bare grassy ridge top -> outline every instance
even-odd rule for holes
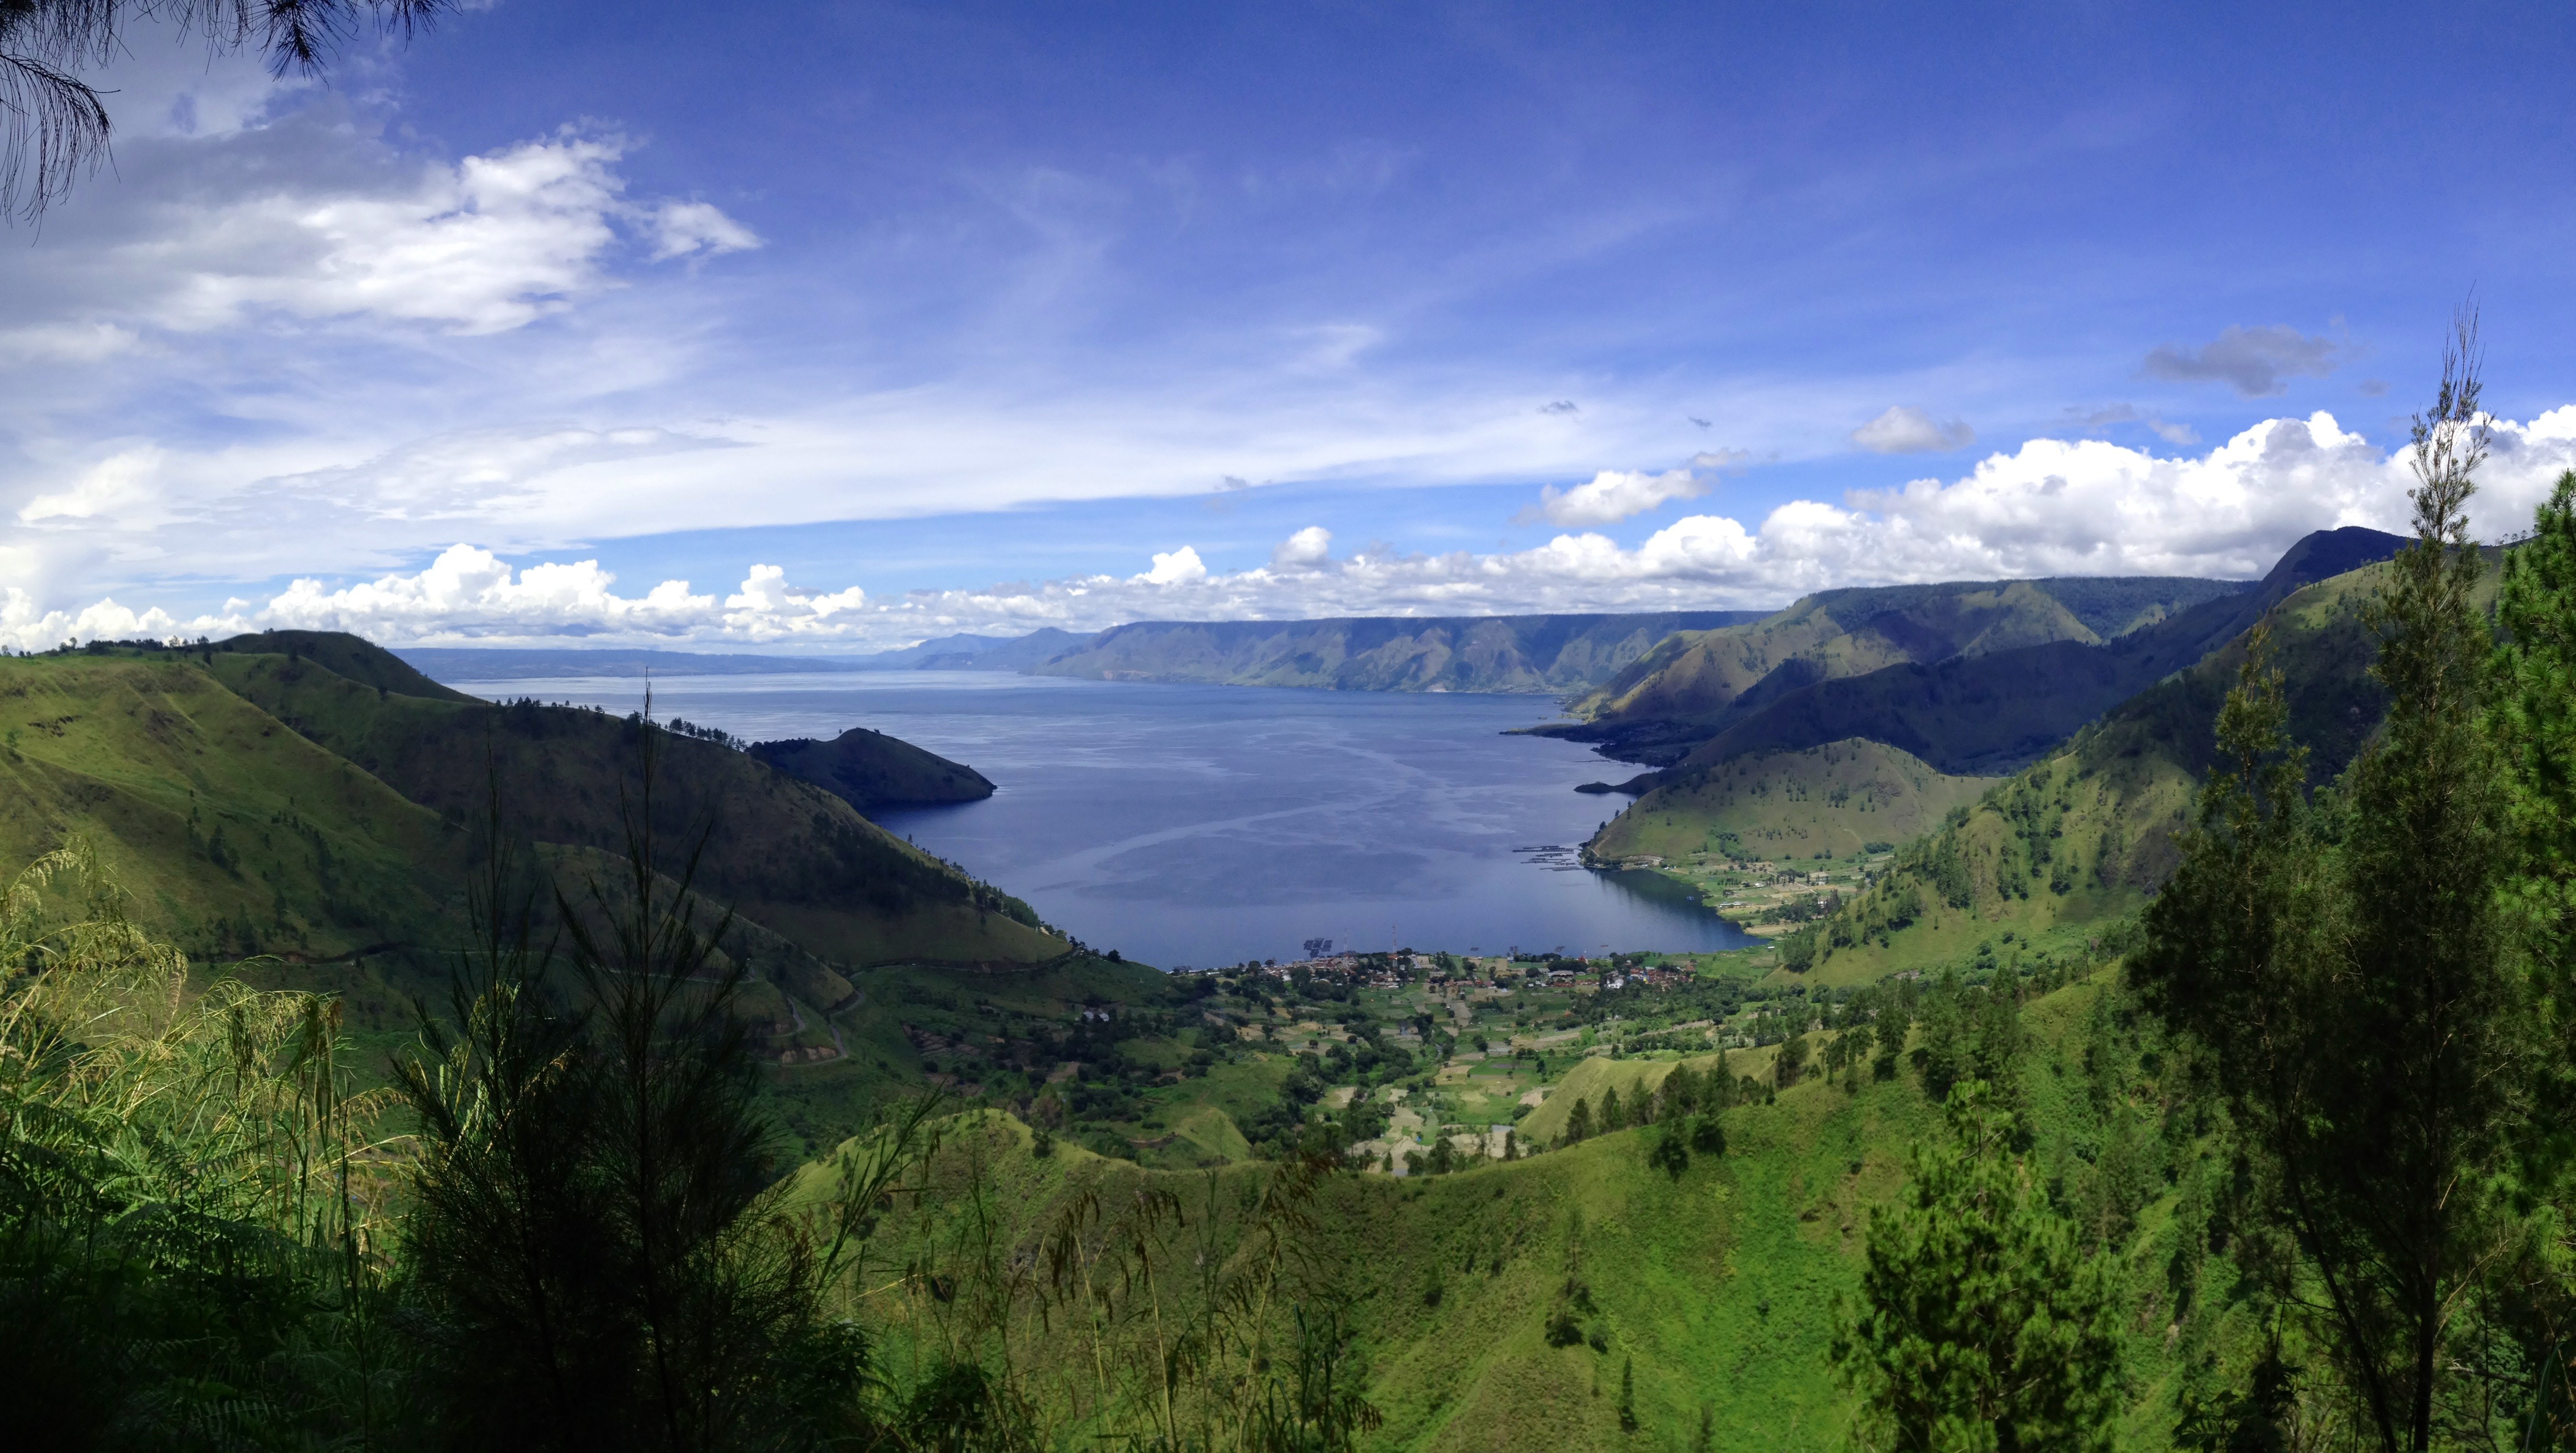
[[[137,890],[135,912],[145,926],[201,960],[262,949],[301,957],[338,958],[384,941],[453,942],[460,934],[466,837],[356,765],[300,735],[224,685],[195,655],[145,659],[79,656],[0,658],[0,861],[22,864],[78,835],[88,840],[110,874]]]
[[[1860,738],[1802,750],[1763,753],[1667,774],[1659,784],[1618,816],[1590,845],[1596,857],[1615,859],[1647,854],[1672,860],[1713,851],[1753,859],[1847,857],[1873,842],[1902,843],[1937,828],[1950,811],[1975,800],[1993,780],[1945,774],[1898,748]]]

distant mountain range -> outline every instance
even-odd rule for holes
[[[1703,611],[1648,614],[1583,614],[1442,618],[1353,618],[1281,622],[1147,622],[1115,627],[1030,669],[1036,674],[1102,679],[1317,688],[1335,690],[1560,693],[1584,690],[1620,671],[1676,632],[1699,631],[1761,619],[1759,611]]]
[[[1017,638],[953,635],[895,651],[854,658],[579,648],[407,648],[396,653],[424,674],[444,682],[507,682],[572,677],[918,670],[998,671],[1117,680],[1309,687],[1338,690],[1569,693],[1593,689],[1676,631],[1700,631],[1762,619],[1759,611],[1685,612],[1441,618],[1372,617],[1280,622],[1149,622],[1118,626],[1091,636],[1048,627]]]

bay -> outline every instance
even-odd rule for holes
[[[969,672],[662,677],[652,683],[654,712],[762,741],[872,727],[974,767],[998,786],[984,802],[874,813],[878,823],[1031,903],[1046,920],[1100,949],[1166,968],[1297,957],[1308,938],[1364,950],[1709,951],[1755,942],[1668,878],[1582,868],[1575,849],[1623,799],[1575,794],[1572,787],[1618,769],[1576,744],[1502,733],[1549,719],[1550,700],[1526,696],[1378,693],[1101,682]],[[595,705],[622,714],[641,707],[645,683],[629,677],[447,683],[479,695]]]

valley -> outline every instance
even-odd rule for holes
[[[971,1364],[1011,1446],[1068,1446],[1150,1419],[1226,1417],[1233,1386],[1320,1397],[1273,1365],[1160,1406],[1141,1373],[1200,1337],[1295,1338],[1299,1380],[1337,1366],[1354,1448],[1840,1448],[1856,1415],[1831,1365],[1886,1223],[1962,1115],[1994,1096],[2019,1126],[2012,1160],[2098,1276],[2129,1378],[2115,1423],[2120,1447],[2183,1448],[2272,1355],[2278,1311],[2258,1245],[2213,1229],[2246,1205],[2196,1062],[2151,1012],[2129,968],[2149,942],[2142,918],[2190,849],[2180,836],[2256,638],[2241,626],[2003,775],[1950,771],[1883,734],[1740,747],[1764,691],[1817,723],[1877,720],[1820,688],[1953,671],[2083,649],[2118,669],[2059,674],[2060,695],[1986,698],[2001,732],[2041,741],[2069,702],[2249,619],[2284,684],[2283,727],[2321,788],[2364,753],[2390,707],[2368,667],[2385,562],[2308,578],[2359,542],[2313,541],[2251,591],[2163,581],[2088,593],[2064,582],[1821,597],[1758,624],[1669,637],[1590,701],[1606,722],[1776,648],[1819,674],[1790,690],[1770,665],[1692,726],[1715,731],[1645,778],[1575,854],[1606,882],[1661,880],[1746,934],[1722,949],[1341,946],[1176,971],[1081,941],[1009,893],[879,824],[1008,801],[1016,781],[870,726],[755,743],[728,729],[583,705],[475,699],[352,636],[282,632],[195,644],[111,643],[0,662],[9,860],[90,853],[96,880],[142,886],[117,911],[188,954],[184,994],[263,993],[329,1008],[353,1092],[392,1092],[437,1036],[485,1011],[431,1009],[499,955],[491,865],[521,848],[526,929],[579,945],[660,894],[669,924],[724,922],[673,991],[722,1005],[780,1202],[845,1217],[869,1165],[909,1179],[879,1195],[860,1243],[883,1375],[923,1397]],[[550,990],[616,1013],[618,980],[590,975]],[[1556,785],[1551,800],[1578,813],[1611,794]]]

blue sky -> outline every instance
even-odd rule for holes
[[[119,159],[16,245],[0,298],[0,639],[311,623],[418,641],[585,639],[839,651],[932,634],[1155,617],[1765,605],[1825,584],[2045,573],[2256,573],[2307,528],[2403,520],[2402,417],[2427,394],[2449,312],[2473,292],[2486,317],[2491,408],[2506,422],[2480,525],[2501,534],[2576,454],[2569,335],[2576,234],[2564,16],[2541,8],[1965,6],[1712,7],[543,4],[497,0],[401,48],[353,46],[327,88],[284,84],[166,34],[137,33],[111,69]]]

